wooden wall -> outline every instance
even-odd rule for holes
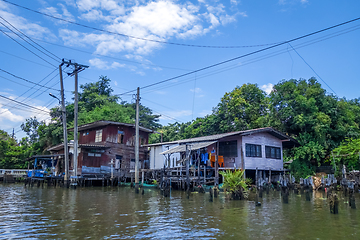
[[[243,156],[245,164],[245,169],[254,169],[258,168],[260,170],[267,170],[270,168],[273,170],[283,170],[283,161],[282,144],[281,140],[267,133],[256,133],[251,135],[243,136],[242,139]],[[246,151],[245,144],[247,143],[261,145],[262,151],[262,158],[256,157],[246,157]],[[266,158],[265,151],[265,146],[269,146],[278,147],[281,149],[281,159],[274,159]]]

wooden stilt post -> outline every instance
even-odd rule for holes
[[[217,186],[218,186],[219,182],[219,177],[218,164],[219,148],[219,142],[216,142],[216,148],[215,163],[215,181],[214,185]]]

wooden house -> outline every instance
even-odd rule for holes
[[[152,169],[162,168],[165,164],[166,167],[175,167],[184,166],[185,152],[189,153],[189,165],[196,165],[201,163],[217,171],[227,169],[245,169],[247,174],[254,175],[256,170],[261,170],[260,174],[267,174],[270,172],[283,171],[283,149],[298,146],[298,142],[292,138],[270,127],[254,129],[200,137],[180,140],[171,142],[153,144],[147,145],[150,149],[149,156],[151,170]],[[215,166],[216,155],[218,159],[218,166]],[[207,161],[202,161],[205,157]]]
[[[128,177],[135,167],[135,125],[131,124],[108,121],[98,121],[83,125],[78,127],[79,134],[78,147],[78,175],[91,174],[110,174],[111,170],[112,169],[115,176]],[[148,168],[147,155],[147,148],[141,146],[148,144],[149,133],[154,132],[148,128],[139,127],[139,139],[140,145],[139,152],[140,168]],[[47,149],[53,153],[64,153],[64,144],[60,144]],[[70,154],[71,156],[73,153],[73,143],[71,140],[68,146]],[[73,167],[72,160],[70,160],[70,171]]]

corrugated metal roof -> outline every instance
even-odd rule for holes
[[[253,129],[226,133],[219,134],[213,135],[200,137],[185,139],[174,141],[173,142],[159,143],[147,145],[148,146],[155,146],[171,144],[181,144],[195,142],[216,141],[217,141],[226,137],[228,137],[238,135],[244,136],[245,135],[250,135],[256,133],[266,132],[282,140],[288,140],[289,142],[290,143],[283,142],[284,145],[288,146],[292,146],[294,145],[299,146],[299,143],[294,139],[270,127],[266,127],[264,128]]]
[[[81,131],[93,128],[109,125],[119,125],[123,126],[134,127],[135,129],[135,124],[123,123],[111,121],[105,121],[101,120],[99,121],[98,121],[86,124],[79,126],[78,127],[78,131]],[[140,126],[139,129],[142,131],[151,133],[154,132],[153,130],[146,128]],[[71,131],[75,130],[72,128],[67,129],[70,131]]]
[[[105,148],[107,147],[103,144],[79,144],[79,147],[88,148]],[[47,151],[53,151],[60,150],[64,148],[64,143],[63,143],[56,145],[48,148]],[[68,143],[68,147],[72,147],[73,145],[73,143]]]
[[[186,146],[188,146],[188,150],[195,150],[203,148],[215,143],[216,143],[216,141],[213,141],[209,142],[203,142],[199,143],[187,144],[180,145],[165,151],[159,154],[170,154],[180,152],[185,152],[186,150]]]

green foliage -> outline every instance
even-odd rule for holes
[[[244,170],[239,169],[237,170],[228,170],[219,172],[224,178],[224,182],[222,188],[231,193],[234,193],[240,190],[241,192],[245,192],[248,190],[248,186],[247,182],[244,178]]]
[[[348,138],[346,140],[341,143],[339,147],[334,149],[333,151],[334,157],[335,160],[338,165],[343,164],[349,169],[360,169],[360,138],[356,139]]]

